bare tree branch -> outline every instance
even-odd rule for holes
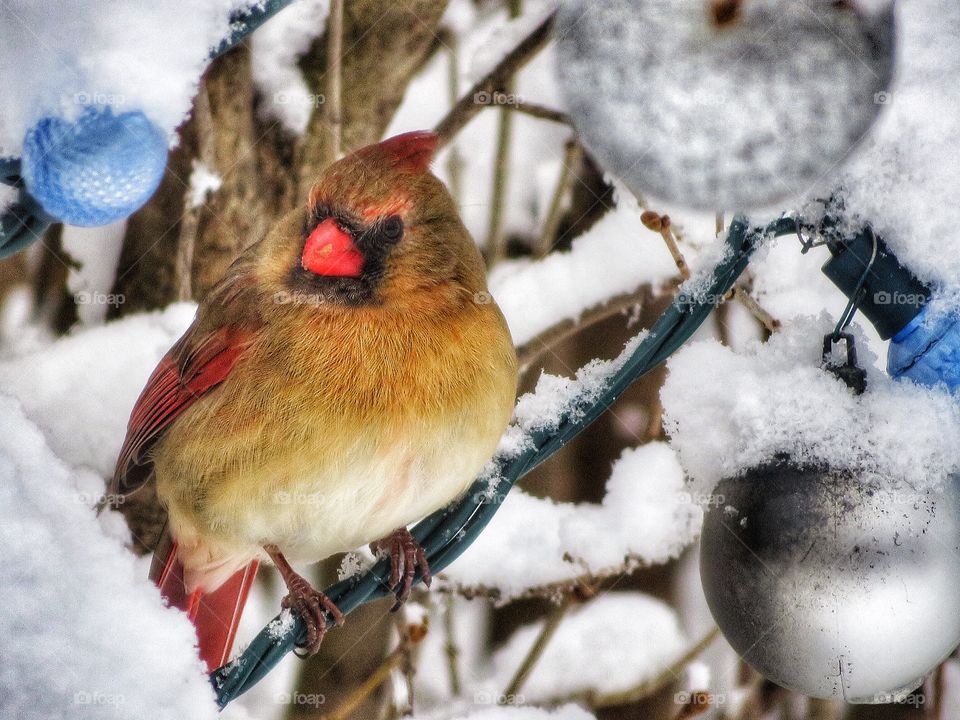
[[[555,15],[551,14],[532,31],[483,78],[476,83],[468,91],[436,126],[434,130],[440,137],[440,144],[445,145],[482,109],[490,106],[476,102],[477,98],[491,95],[496,92],[502,92],[508,80],[527,64],[549,41],[554,21]]]
[[[573,126],[572,120],[569,115],[560,111],[544,106],[537,104],[517,101],[503,107],[536,118],[570,126]]]
[[[541,659],[546,648],[570,606],[573,598],[572,594],[568,594],[548,615],[541,629],[523,660],[502,694],[502,698],[506,703],[515,704],[521,689],[533,670],[537,662]]]
[[[328,65],[324,112],[326,121],[330,130],[330,156],[334,161],[342,156],[342,66],[344,11],[344,0],[332,0],[327,23],[327,53]]]

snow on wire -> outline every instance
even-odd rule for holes
[[[460,501],[425,518],[411,532],[425,549],[433,573],[440,572],[460,556],[488,524],[513,485],[601,416],[631,384],[663,362],[695,332],[745,269],[753,252],[770,237],[796,233],[797,220],[784,216],[764,228],[751,228],[746,217],[736,216],[732,222],[726,238],[726,252],[715,267],[685,283],[672,303],[649,329],[628,342],[620,356],[612,361],[593,361],[579,371],[575,380],[566,385],[559,397],[538,398],[536,394],[521,397],[515,419],[502,440],[498,453]],[[304,621],[284,611],[268,624],[238,657],[209,675],[221,708],[256,684],[306,636]],[[361,605],[391,595],[388,560],[382,560],[364,573],[341,580],[323,591],[346,615]],[[544,402],[554,405],[544,414]]]

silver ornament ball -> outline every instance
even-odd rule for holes
[[[760,673],[780,685],[809,696],[865,703],[892,702],[913,690],[960,642],[960,494],[957,477],[936,489],[921,489],[877,475],[808,467],[780,461],[719,482],[705,517],[701,545],[700,573],[707,602],[720,629],[735,651]]]
[[[764,0],[564,0],[555,27],[558,79],[570,113],[585,145],[598,160],[636,192],[690,207],[709,211],[761,209],[812,190],[848,156],[887,101],[893,65],[894,16],[892,7],[861,9],[857,2]]]

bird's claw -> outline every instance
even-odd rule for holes
[[[396,601],[391,610],[396,611],[402,606],[409,596],[418,567],[424,583],[429,588],[432,578],[424,549],[406,528],[400,528],[384,538],[372,544],[371,548],[376,555],[389,557],[391,565],[391,572],[388,582],[389,589],[396,589]]]
[[[298,645],[300,657],[308,657],[317,654],[328,627],[325,611],[330,613],[336,625],[343,625],[344,617],[337,605],[323,593],[313,588],[304,578],[297,576],[288,585],[289,593],[281,600],[281,607],[290,609],[299,614],[304,621],[307,629],[307,639],[302,645]]]

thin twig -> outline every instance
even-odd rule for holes
[[[513,601],[535,598],[547,600],[553,600],[572,594],[578,597],[590,597],[599,585],[608,581],[618,581],[640,570],[651,566],[636,556],[628,555],[620,565],[608,567],[598,571],[592,572],[585,570],[584,574],[526,588],[521,591],[505,597],[499,588],[480,584],[476,585],[453,584],[442,587],[442,591],[457,594],[467,599],[483,598],[495,603],[506,599]]]
[[[548,43],[556,14],[551,14],[535,28],[484,77],[472,86],[436,126],[434,131],[439,137],[441,146],[447,144],[476,114],[489,105],[478,102],[478,97],[489,97],[496,92],[502,92],[507,80],[512,77],[523,67]]]
[[[650,297],[650,289],[647,284],[632,292],[611,299],[586,311],[577,321],[563,320],[548,328],[534,338],[517,347],[520,374],[525,373],[544,353],[582,330],[641,303]],[[678,245],[669,216],[646,210],[641,216],[641,221],[648,229],[661,235],[683,279],[691,277],[689,267]],[[727,299],[735,298],[745,306],[770,333],[779,331],[781,323],[760,305],[745,288],[739,285],[728,292]],[[677,288],[674,282],[669,290]]]
[[[593,690],[564,697],[552,698],[544,704],[551,706],[572,702],[584,702],[589,707],[594,709],[631,704],[652,696],[674,681],[678,679],[684,668],[703,653],[719,636],[719,629],[715,627],[688,649],[684,654],[654,677],[625,690],[611,693],[600,693]]]
[[[427,629],[426,625],[408,625],[400,635],[400,640],[397,646],[365,680],[357,686],[340,704],[334,711],[323,716],[323,720],[346,720],[351,717],[354,711],[388,679],[393,671],[397,669],[402,669],[409,660],[411,647],[421,642],[426,635]]]
[[[567,114],[561,111],[538,104],[516,101],[505,106],[506,108],[532,117],[566,125],[573,127],[572,118]]]
[[[450,37],[445,42],[445,47],[449,48],[448,57],[449,58],[447,83],[450,105],[454,104],[459,96],[459,47],[455,33],[450,33]],[[447,162],[447,168],[450,192],[455,201],[459,205],[462,199],[462,178],[464,166],[464,160],[458,146],[454,145],[449,154]]]
[[[650,407],[651,411],[646,431],[646,438],[650,441],[658,440],[664,437],[663,417],[664,413],[664,408],[658,392],[655,395]]]
[[[324,720],[347,720],[359,706],[387,680],[394,669],[401,666],[404,659],[403,655],[395,650],[383,660],[380,666],[352,691],[348,697],[342,701],[334,711],[323,716]]]
[[[511,113],[503,106],[499,106],[498,116],[494,170],[492,180],[490,212],[488,235],[484,254],[489,268],[506,256],[506,239],[503,223],[504,207],[508,181],[513,118]],[[521,0],[508,0],[510,19],[516,18],[520,14]],[[509,96],[513,95],[515,77],[504,80],[504,87]]]
[[[672,221],[668,215],[661,215],[653,211],[646,211],[641,214],[641,221],[648,229],[661,235],[680,273],[684,280],[689,279],[690,275],[689,267],[679,247],[672,230]]]
[[[506,255],[506,241],[503,226],[503,211],[508,179],[509,155],[512,132],[512,116],[501,108],[497,125],[496,148],[492,181],[489,223],[487,240],[484,249],[487,266],[491,267]]]
[[[456,599],[451,593],[447,598],[444,616],[444,631],[445,641],[444,646],[452,695],[457,698],[462,692],[462,682],[460,677],[458,661],[460,652],[455,638],[454,611]]]
[[[541,259],[548,253],[555,241],[562,216],[564,198],[569,192],[577,173],[582,157],[582,146],[574,139],[567,141],[560,174],[543,227],[534,249],[534,256]]]
[[[771,333],[775,333],[781,329],[781,323],[759,304],[755,298],[741,285],[737,285],[732,291],[737,300],[760,322],[767,331]]]
[[[714,703],[714,698],[711,693],[703,691],[695,691],[690,694],[687,702],[681,706],[673,720],[686,720],[703,715],[711,709]]]
[[[651,293],[649,285],[643,285],[632,292],[617,296],[584,312],[578,320],[562,320],[532,339],[518,346],[517,351],[520,375],[525,372],[546,352],[581,331],[611,317],[641,304],[649,298]]]
[[[555,633],[572,602],[572,595],[567,595],[562,602],[551,611],[533,644],[502,695],[502,699],[509,704],[518,704],[519,693],[537,663],[541,658],[549,642]]]
[[[324,100],[325,119],[330,133],[330,156],[333,161],[339,159],[342,154],[342,62],[344,15],[344,0],[331,0],[329,15],[327,23],[327,44],[326,49],[327,59],[326,96]]]
[[[414,643],[411,638],[411,626],[409,626],[406,606],[401,606],[393,617],[398,637],[398,644],[395,651],[402,655],[403,661],[398,670],[402,674],[404,690],[406,697],[406,707],[395,706],[398,714],[403,715],[412,714],[414,710],[414,675],[415,669],[413,651]],[[394,680],[397,674],[393,674]]]

